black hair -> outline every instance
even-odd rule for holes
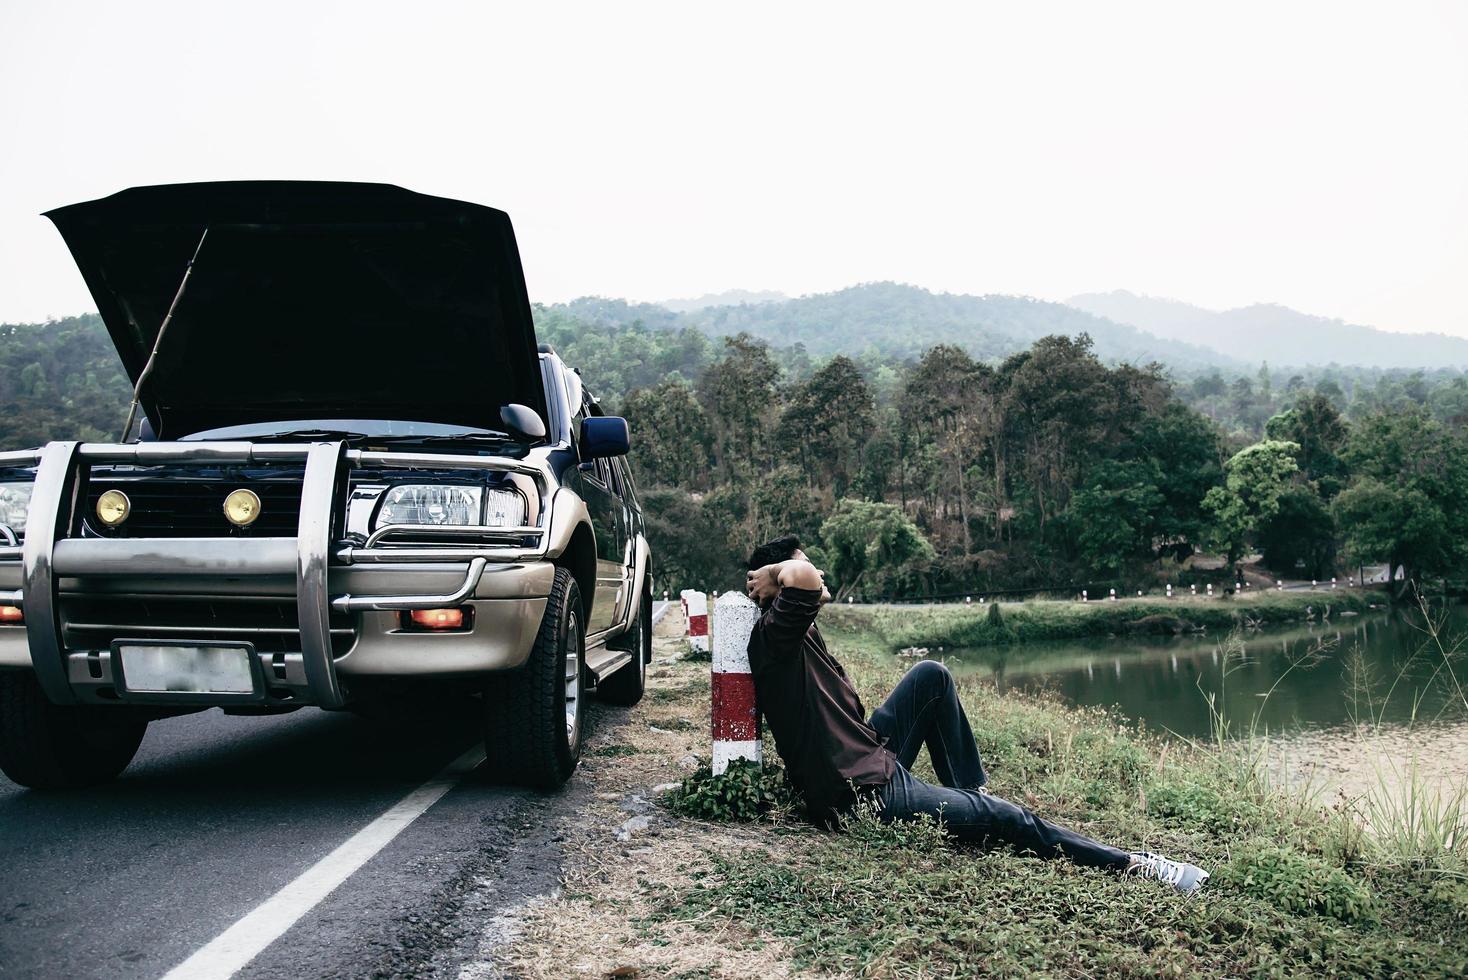
[[[799,539],[794,535],[785,535],[756,547],[748,558],[747,570],[753,570],[790,559],[801,546]]]

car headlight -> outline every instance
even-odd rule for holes
[[[0,483],[0,523],[8,525],[19,535],[25,532],[29,505],[33,489],[33,482],[16,482],[14,483]]]
[[[401,485],[392,487],[383,495],[376,522],[376,526],[393,525],[474,525],[479,523],[483,507],[483,487],[445,485]]]

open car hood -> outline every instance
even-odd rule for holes
[[[197,254],[185,289],[139,398],[159,438],[173,438],[220,426],[294,419],[383,418],[501,429],[499,410],[506,403],[522,403],[547,417],[531,311],[511,222],[503,211],[379,184],[281,181],[200,183],[141,187],[48,212],[78,264],[130,378],[136,383],[191,260]]]

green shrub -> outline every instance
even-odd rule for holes
[[[1468,922],[1468,883],[1455,878],[1445,878],[1435,881],[1427,891],[1427,900],[1447,913],[1455,920],[1461,922]]]
[[[1223,881],[1253,897],[1265,901],[1286,912],[1323,914],[1345,922],[1375,922],[1376,914],[1371,892],[1340,869],[1332,867],[1321,860],[1288,847],[1270,845],[1241,849],[1220,874]]]
[[[703,766],[684,780],[680,788],[669,793],[668,804],[673,811],[683,816],[707,820],[748,822],[757,820],[772,810],[789,810],[800,804],[798,794],[785,778],[784,770],[777,765],[768,764],[764,766],[742,759],[732,761],[723,774],[715,776],[709,767]]]
[[[1201,829],[1217,834],[1224,833],[1233,834],[1258,826],[1263,816],[1261,808],[1254,802],[1236,794],[1223,795],[1211,786],[1195,781],[1164,781],[1149,788],[1147,795],[1149,812],[1176,826]]]

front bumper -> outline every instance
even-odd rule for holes
[[[332,540],[332,513],[339,512],[344,472],[355,464],[422,466],[424,457],[350,451],[337,442],[299,446],[228,444],[105,446],[53,443],[40,453],[25,547],[0,549],[0,601],[24,606],[26,626],[0,626],[0,667],[30,667],[54,703],[123,701],[115,681],[110,642],[119,639],[185,643],[229,640],[253,643],[267,703],[340,706],[349,700],[352,678],[473,675],[521,666],[532,648],[556,571],[547,555],[553,486],[545,469],[523,461],[491,457],[452,457],[453,464],[507,470],[531,477],[543,490],[535,528],[465,528],[470,544],[414,540]],[[168,452],[167,459],[296,458],[306,462],[297,537],[100,539],[69,535],[68,503],[89,460],[156,457]],[[473,610],[471,626],[460,632],[429,633],[402,629],[402,610],[460,605]],[[188,703],[210,703],[208,696],[193,695]]]

